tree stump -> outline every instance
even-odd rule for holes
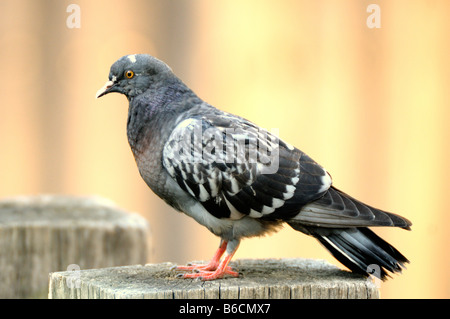
[[[46,196],[18,197],[0,201],[0,298],[48,298],[48,276],[49,272],[126,265],[147,262],[148,240],[148,225],[145,219],[137,215],[125,212],[107,200],[95,197]]]
[[[180,272],[173,269],[174,264],[168,263],[140,265],[89,270],[82,270],[78,272],[60,272],[49,274],[49,298],[79,298],[86,299],[126,298],[177,299],[181,298],[196,299],[299,299],[322,298],[353,298],[374,299],[379,298],[379,293],[375,283],[365,277],[341,270],[325,261],[304,259],[243,259],[232,262],[232,266],[239,270],[240,278],[227,277],[219,280],[203,282],[191,279],[182,279],[175,277]]]

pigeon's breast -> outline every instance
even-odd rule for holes
[[[159,145],[158,139],[154,139],[149,130],[145,134],[136,140],[129,137],[129,143],[137,165],[140,174],[148,186],[156,193],[161,196],[164,181],[166,177],[166,173],[161,163],[162,149]]]
[[[132,151],[141,176],[150,188],[159,195],[161,186],[162,174],[163,168],[161,164],[162,148],[163,144],[162,143],[161,131],[158,125],[158,123],[153,120],[142,106],[131,103],[128,114],[127,127],[127,133],[128,141]]]

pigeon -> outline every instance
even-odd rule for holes
[[[399,251],[368,228],[372,226],[389,226],[410,230],[411,222],[404,217],[369,206],[333,186],[331,175],[321,166],[305,153],[279,138],[275,133],[260,127],[247,119],[219,110],[201,99],[180,79],[176,76],[168,65],[155,57],[145,54],[131,54],[122,57],[111,66],[108,81],[96,94],[96,99],[114,91],[125,95],[129,102],[127,122],[127,137],[141,177],[153,192],[173,208],[191,217],[221,239],[219,247],[210,262],[206,264],[190,264],[175,267],[180,271],[178,277],[205,280],[215,280],[226,276],[237,277],[241,274],[229,265],[243,238],[265,235],[278,231],[285,223],[295,230],[315,238],[339,261],[353,272],[367,276],[374,274],[384,281],[393,273],[400,273],[409,261]]]

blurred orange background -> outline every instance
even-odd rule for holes
[[[109,198],[125,209],[143,214],[150,222],[153,244],[149,262],[173,261],[178,263],[211,258],[220,240],[184,215],[176,213],[153,194],[140,177],[126,139],[127,100],[116,93],[95,101],[95,93],[106,81],[112,63],[124,54],[149,53],[163,60],[204,100],[223,110],[241,115],[266,128],[278,128],[280,137],[306,152],[332,174],[335,186],[368,204],[405,216],[413,222],[412,232],[396,229],[375,229],[412,261],[405,272],[382,284],[381,298],[449,298],[449,210],[450,142],[450,40],[450,1],[372,0],[336,1],[194,0],[190,1],[58,0],[1,0],[0,5],[0,60],[2,72],[0,86],[0,198],[18,195],[46,193],[78,195],[98,195]],[[286,228],[270,237],[243,240],[235,258],[303,257],[324,259],[343,267],[313,239]],[[379,5],[381,28],[369,28],[367,7],[372,3]],[[80,7],[80,28],[69,28],[67,7],[73,3]]]

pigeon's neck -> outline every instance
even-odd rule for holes
[[[157,134],[161,134],[170,122],[172,118],[176,118],[178,113],[184,112],[184,105],[178,102],[185,100],[193,91],[183,89],[178,85],[169,85],[162,87],[152,88],[140,95],[130,100],[129,105],[127,124],[128,139],[132,148],[140,146],[138,144],[143,142],[150,137],[155,138]]]
[[[147,114],[146,115],[151,119],[158,119],[157,114],[164,114],[168,112],[173,113],[183,113],[189,105],[185,103],[177,103],[180,101],[185,101],[185,100],[196,96],[182,81],[175,77],[158,83],[160,85],[150,88],[140,96],[144,103]]]
[[[175,82],[156,88],[152,88],[130,100],[129,107],[127,125],[127,130],[128,140],[137,163],[152,158],[155,163],[160,163],[162,154],[163,147],[181,114],[187,111],[201,101],[194,93],[183,84]],[[159,180],[159,166],[154,166],[149,172],[141,173],[149,186],[153,188],[153,184]],[[152,166],[147,163],[147,165],[137,165],[140,167],[144,167],[148,168]]]

